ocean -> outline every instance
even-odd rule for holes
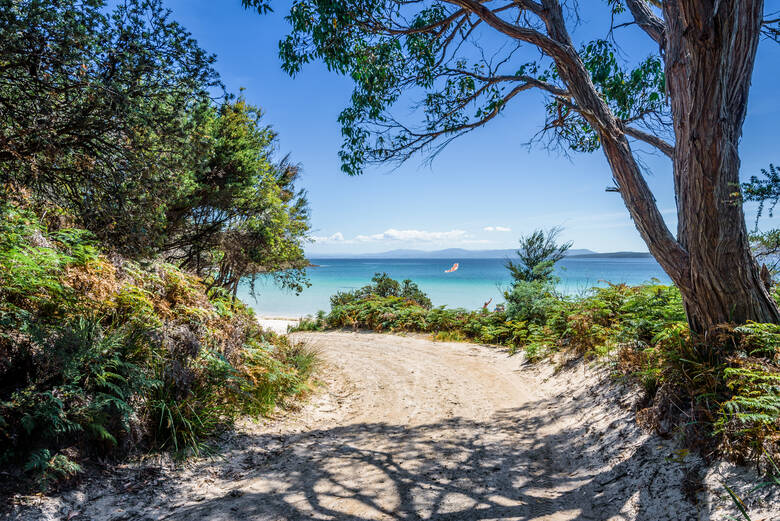
[[[412,279],[428,294],[434,305],[472,309],[480,308],[491,298],[491,306],[503,302],[503,290],[507,288],[511,280],[502,259],[322,259],[311,258],[311,262],[317,266],[308,269],[311,286],[298,295],[275,287],[271,280],[260,278],[256,284],[256,298],[251,297],[248,282],[240,286],[238,296],[261,316],[276,317],[293,317],[306,315],[329,309],[329,297],[337,291],[351,290],[367,285],[375,272],[386,272],[397,280]],[[557,264],[556,275],[561,279],[557,289],[566,294],[584,293],[594,286],[605,286],[607,282],[638,284],[656,279],[667,284],[671,281],[654,259],[644,257],[616,258],[569,257]],[[445,273],[456,261],[460,269],[451,273]]]

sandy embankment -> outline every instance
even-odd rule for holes
[[[89,478],[77,489],[57,498],[31,498],[10,517],[26,521],[54,519],[124,521],[177,520],[233,521],[332,520],[416,520],[459,521],[472,520],[575,521],[718,521],[737,515],[720,482],[726,482],[747,500],[754,520],[780,520],[780,493],[772,486],[750,492],[759,479],[748,471],[723,464],[711,468],[694,455],[681,451],[675,442],[642,432],[633,418],[638,393],[609,379],[609,371],[572,362],[556,372],[554,364],[526,365],[520,355],[511,357],[499,349],[461,343],[437,343],[423,337],[341,332],[294,334],[294,338],[317,348],[326,362],[320,373],[323,384],[302,409],[259,424],[245,423],[223,440],[223,450],[217,458],[192,461],[185,465],[131,464],[106,475]]]
[[[263,329],[272,331],[278,334],[286,334],[288,330],[288,327],[296,326],[300,321],[302,317],[287,317],[263,316],[257,315],[257,321]]]

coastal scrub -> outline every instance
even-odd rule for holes
[[[167,450],[181,457],[207,450],[209,437],[230,426],[239,415],[262,416],[287,400],[306,393],[316,358],[307,348],[260,329],[250,309],[218,287],[208,289],[199,278],[161,262],[136,263],[117,255],[105,255],[91,233],[81,229],[55,226],[50,223],[66,221],[68,216],[51,207],[45,220],[23,204],[4,201],[0,207],[0,461],[16,478],[5,483],[44,489],[80,472],[89,458],[114,459],[142,451]]]

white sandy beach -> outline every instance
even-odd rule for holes
[[[300,321],[302,317],[290,317],[268,316],[264,316],[258,315],[257,318],[258,322],[263,329],[272,331],[279,334],[286,334],[288,330],[288,327],[297,325]]]

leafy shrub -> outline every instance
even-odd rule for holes
[[[338,292],[330,298],[331,306],[337,306],[373,297],[385,298],[386,297],[397,297],[407,301],[413,302],[422,307],[428,309],[433,305],[428,297],[413,281],[406,279],[400,283],[392,278],[386,273],[375,273],[370,284],[352,292]]]
[[[715,425],[717,432],[722,434],[722,448],[737,459],[758,459],[764,454],[775,460],[780,453],[780,326],[773,324],[758,324],[752,323],[734,329],[734,339],[738,347],[735,354],[729,357],[723,371],[724,384],[728,389],[728,399],[722,402]]]
[[[286,398],[307,392],[306,382],[317,362],[316,353],[259,328],[251,311],[220,288],[209,289],[197,278],[166,264],[152,263],[144,266],[116,257],[110,260],[101,253],[89,234],[77,229],[50,230],[32,212],[16,204],[0,205],[0,462],[45,488],[80,471],[80,462],[92,454],[105,458],[120,457],[138,450],[170,450],[181,456],[204,450],[209,436],[230,425],[239,414],[265,415]]]
[[[510,290],[505,293],[507,315],[516,320],[521,320],[531,324],[542,325],[548,321],[550,311],[554,309],[557,303],[562,299],[556,294],[554,285],[545,281],[517,281],[512,286]]]

